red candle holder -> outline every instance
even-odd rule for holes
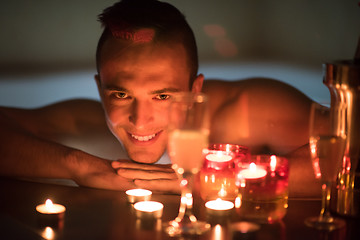
[[[289,168],[288,161],[286,158],[273,155],[255,155],[250,158],[237,162],[235,166],[236,177],[235,178],[235,183],[238,188],[238,196],[235,201],[235,206],[239,215],[245,219],[246,219],[258,222],[272,222],[281,219],[285,216],[288,205],[288,182]]]
[[[219,198],[229,200],[234,200],[237,195],[238,188],[235,184],[235,163],[249,156],[249,152],[248,148],[243,146],[231,144],[210,144],[205,157],[203,166],[200,172],[200,182],[201,196],[205,201],[217,199]]]

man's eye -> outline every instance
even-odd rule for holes
[[[160,94],[155,97],[157,100],[166,100],[170,98],[170,96],[166,94]]]
[[[114,92],[113,95],[115,98],[121,99],[125,99],[129,97],[127,93],[121,92]]]

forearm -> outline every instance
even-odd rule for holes
[[[10,126],[6,129],[2,129],[2,133],[0,139],[0,151],[1,155],[0,168],[0,174],[4,176],[25,177],[56,178],[62,178],[69,179],[73,178],[74,172],[74,168],[77,164],[77,156],[81,154],[79,151],[35,136],[22,130]]]

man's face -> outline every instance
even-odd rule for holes
[[[186,58],[185,51],[182,45],[171,44],[156,45],[152,43],[131,44],[125,43],[121,40],[109,39],[104,44],[101,57],[100,71],[97,81],[105,112],[108,126],[113,133],[123,144],[130,158],[137,162],[148,163],[154,163],[159,159],[165,150],[167,145],[167,108],[172,94],[179,91],[189,91],[189,69],[186,63]]]

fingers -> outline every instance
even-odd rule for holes
[[[177,177],[175,173],[174,172],[170,173],[168,172],[148,170],[136,169],[127,169],[121,168],[117,170],[117,174],[121,176],[126,178],[137,179],[151,180],[152,179],[156,180],[157,179],[162,179],[177,180]]]
[[[133,180],[134,179],[131,179],[120,176],[113,172],[109,172],[103,171],[105,172],[101,172],[90,174],[75,181],[79,186],[80,186],[103,189],[116,190],[125,190],[133,188],[137,187],[136,186]]]
[[[135,179],[134,182],[137,187],[140,188],[148,189],[155,192],[169,193],[172,194],[180,194],[180,186],[178,180],[162,180],[164,179],[158,180],[149,180]]]
[[[169,164],[165,165],[157,164],[144,164],[126,161],[113,161],[112,163],[111,161],[111,166],[116,169],[124,168],[125,169],[140,169],[150,171],[161,171],[171,173],[175,172],[174,171]]]

